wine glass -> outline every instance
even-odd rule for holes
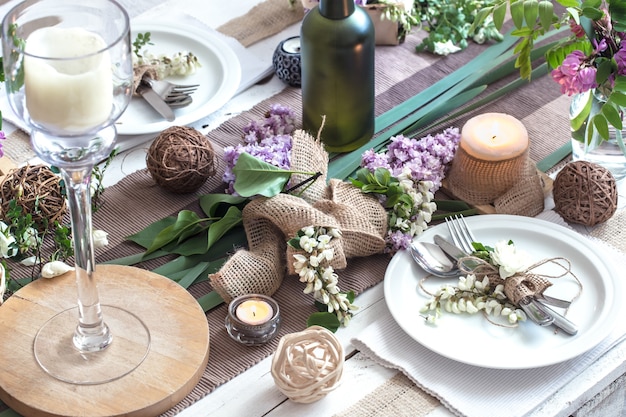
[[[78,302],[76,307],[58,313],[45,323],[37,333],[33,346],[36,360],[47,373],[60,380],[76,384],[97,384],[112,381],[133,371],[146,357],[150,344],[150,331],[134,313],[124,309],[100,304],[96,282],[92,235],[90,181],[93,166],[108,157],[114,146],[116,137],[115,122],[127,107],[132,94],[133,74],[129,16],[115,0],[90,0],[86,2],[71,0],[29,0],[14,7],[2,20],[2,45],[7,94],[13,111],[30,127],[32,147],[41,159],[59,169],[66,186],[73,238]]]

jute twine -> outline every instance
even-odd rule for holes
[[[205,183],[207,179],[215,175],[217,162],[214,150],[208,138],[198,131],[190,127],[178,126],[173,126],[161,132],[151,145],[148,151],[146,159],[147,167],[153,178],[160,186],[172,192],[179,193],[187,193],[196,191]]]
[[[4,178],[0,184],[0,206],[2,219],[6,220],[10,201],[14,199],[24,215],[31,214],[37,228],[41,229],[44,225],[44,220],[51,224],[62,218],[66,210],[65,199],[61,191],[60,178],[45,165],[26,166],[10,171]]]
[[[344,354],[342,345],[336,337],[328,330],[319,326],[312,326],[301,332],[293,333],[283,336],[272,359],[271,373],[277,386],[281,392],[293,401],[301,403],[311,403],[322,398],[337,387],[343,373]]]
[[[301,196],[280,194],[271,198],[259,197],[248,203],[242,213],[249,249],[236,251],[218,272],[209,276],[213,288],[227,302],[239,295],[253,293],[271,295],[278,289],[286,272],[293,274],[293,248],[287,249],[286,241],[294,236],[301,228],[309,226],[320,226],[338,228],[342,233],[341,239],[333,239],[331,243],[336,251],[330,265],[335,269],[346,268],[348,258],[382,253],[385,246],[384,236],[387,228],[386,211],[374,196],[364,194],[351,184],[334,179],[326,186],[326,166],[322,167],[321,175],[312,186],[303,191]],[[313,167],[319,167],[322,161],[327,161],[327,154],[320,160],[319,156],[325,154],[322,143],[300,129],[294,133],[292,147],[292,171],[309,171]]]
[[[616,182],[610,171],[598,165],[584,161],[576,161],[567,164],[557,175],[554,183],[553,194],[556,212],[560,214],[566,221],[591,226],[604,222],[613,216],[617,208],[617,199],[618,199]]]

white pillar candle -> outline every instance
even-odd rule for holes
[[[462,129],[460,146],[471,156],[479,160],[488,161],[499,161],[514,158],[520,155],[526,151],[529,145],[529,140],[527,131],[524,125],[517,119],[507,114],[499,113],[485,113],[474,117],[465,123]]]
[[[99,35],[80,28],[63,28],[49,27],[36,30],[26,39],[24,66],[26,105],[31,118],[37,123],[56,131],[81,132],[99,125],[109,118],[113,105],[113,83],[110,57],[106,49],[106,43]],[[85,57],[80,59],[72,58]]]

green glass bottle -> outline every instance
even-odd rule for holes
[[[375,40],[374,27],[370,17],[362,8],[356,7],[353,0],[320,0],[319,5],[306,14],[301,27],[301,76],[303,128],[316,138],[324,115],[325,120],[320,138],[329,152],[346,152],[356,149],[369,141],[374,134],[374,80],[374,72]]]

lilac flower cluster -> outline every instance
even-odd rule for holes
[[[401,135],[392,137],[386,153],[377,153],[372,150],[368,150],[363,154],[361,166],[367,168],[373,172],[379,167],[388,169],[395,178],[408,173],[413,181],[431,181],[434,185],[430,191],[434,193],[439,189],[447,171],[448,165],[454,157],[460,140],[460,132],[458,128],[449,128],[435,135],[429,135],[419,140],[405,137]]]
[[[236,164],[240,154],[244,152],[275,166],[284,169],[288,169],[292,166],[290,160],[292,141],[291,134],[295,129],[295,117],[290,108],[277,104],[273,104],[262,121],[253,121],[243,128],[245,144],[224,147],[224,158],[226,165],[223,180],[227,185],[226,193],[237,194],[234,190],[235,175],[232,170]]]
[[[432,201],[434,192],[439,189],[447,170],[448,165],[454,158],[460,139],[460,133],[458,128],[449,128],[435,135],[430,135],[418,140],[400,136],[392,137],[386,152],[377,153],[372,150],[367,151],[363,154],[361,166],[373,172],[378,168],[387,169],[398,181],[403,192],[410,197],[412,204],[409,208],[401,200],[388,211],[389,226],[386,236],[386,252],[391,253],[407,248],[414,236],[421,234],[426,228],[432,217],[432,213],[436,210],[436,205]],[[386,196],[380,196],[383,200]]]

